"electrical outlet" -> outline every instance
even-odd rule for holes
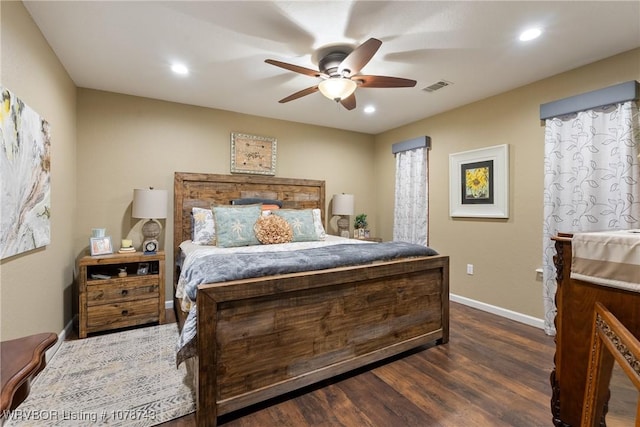
[[[467,264],[467,274],[469,275],[473,275],[474,273],[474,268],[473,264]]]

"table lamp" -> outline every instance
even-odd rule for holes
[[[351,194],[346,194],[334,194],[332,201],[332,214],[340,216],[337,222],[339,235],[343,237],[349,237],[349,219],[347,217],[354,214],[354,196]]]
[[[145,254],[155,254],[159,246],[158,238],[161,231],[161,226],[158,220],[166,218],[167,214],[167,190],[157,190],[151,187],[148,189],[134,189],[132,209],[132,216],[135,218],[149,219],[143,226],[142,229],[143,240],[142,249]]]

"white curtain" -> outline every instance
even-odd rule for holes
[[[640,119],[636,103],[631,101],[623,103],[577,113],[565,117],[548,119],[545,125],[544,197],[543,250],[543,292],[545,316],[545,333],[555,335],[554,317],[555,313],[556,273],[553,258],[556,253],[554,243],[550,238],[560,232],[580,232],[640,228],[640,168],[639,163]]]
[[[396,172],[394,217],[393,240],[418,244],[427,245],[428,225],[428,198],[427,165],[427,148],[418,148],[396,153]]]

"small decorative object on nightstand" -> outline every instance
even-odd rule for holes
[[[145,255],[139,252],[98,256],[84,256],[78,260],[78,277],[77,277],[79,300],[78,333],[80,338],[84,338],[90,333],[156,322],[161,324],[165,322],[165,255],[162,250],[153,255]]]
[[[122,253],[131,253],[136,252],[135,248],[133,246],[133,241],[130,239],[122,239],[121,243],[121,247],[119,251],[117,252]]]
[[[361,213],[355,217],[354,224],[354,238],[364,239],[369,232],[370,231],[365,229],[368,225],[367,220],[367,214]],[[357,235],[355,234],[357,230]]]

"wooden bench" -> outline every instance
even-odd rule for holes
[[[41,333],[0,343],[0,357],[1,367],[0,376],[1,386],[0,413],[4,414],[8,410],[14,410],[29,394],[31,381],[46,365],[45,352],[57,342],[57,335],[53,333]]]

